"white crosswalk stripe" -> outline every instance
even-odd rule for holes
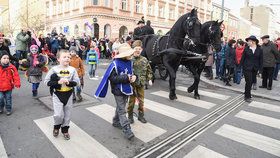
[[[279,112],[280,114],[280,106],[270,104],[266,103],[259,102],[255,101],[254,101],[250,103],[249,106],[257,108],[266,110],[275,112]]]
[[[225,95],[212,92],[205,91],[201,90],[199,90],[199,94],[202,95],[213,98],[222,100],[226,100],[230,98],[230,96]],[[184,92],[187,92],[187,87],[179,86],[177,86],[176,89]]]
[[[232,140],[258,149],[276,156],[279,156],[280,158],[280,141],[269,137],[265,136],[249,131],[239,128],[226,124],[223,125],[223,126],[218,129],[215,133],[216,134]]]
[[[180,95],[177,94],[177,98],[179,98],[175,101],[177,101],[191,105],[198,107],[207,109],[211,109],[212,107],[216,106],[216,104],[205,101],[199,100],[193,98]],[[158,91],[151,93],[151,94],[166,98],[169,98],[169,93],[165,91]]]
[[[173,107],[169,106],[156,102],[155,102],[151,100],[146,99],[144,100],[145,104],[145,108],[156,112],[169,117],[180,121],[185,122],[191,119],[196,116],[195,114],[184,111]]]
[[[6,153],[6,149],[5,151],[4,145],[0,136],[0,158],[8,158],[7,154]]]
[[[247,120],[253,122],[268,126],[280,129],[280,120],[278,119],[273,118],[266,116],[261,115],[249,112],[243,111],[241,111],[234,116],[236,117]]]
[[[52,133],[53,123],[53,118],[51,117],[41,118],[43,119],[34,120],[34,121],[37,125],[52,143],[62,155],[63,157],[68,158],[76,158],[78,157],[89,158],[93,157],[98,158],[113,158],[118,157],[110,151],[99,143],[99,142],[94,139],[72,122],[70,124],[71,127],[69,131],[71,138],[70,140],[64,140],[62,134],[61,136],[60,134],[58,138],[53,137]]]
[[[185,156],[183,157],[186,158],[228,158],[228,157],[214,151],[202,146],[198,145],[198,146]]]
[[[131,125],[132,131],[134,132],[135,136],[141,140],[146,143],[161,135],[167,131],[165,130],[160,128],[150,123],[146,123],[144,124],[140,122],[135,118],[135,123]],[[112,119],[115,113],[115,108],[107,104],[101,104],[103,105],[93,106],[86,109],[98,116],[110,123],[112,123]]]

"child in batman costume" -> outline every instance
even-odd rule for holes
[[[45,83],[53,89],[52,100],[53,100],[54,118],[54,123],[53,136],[56,137],[59,135],[59,131],[60,127],[62,132],[65,139],[68,140],[70,139],[70,136],[68,132],[70,120],[70,113],[72,108],[73,102],[72,98],[73,96],[73,88],[78,85],[80,85],[80,81],[76,69],[70,66],[69,65],[71,56],[68,50],[60,50],[58,54],[58,60],[60,64],[51,68],[47,74],[45,79]]]

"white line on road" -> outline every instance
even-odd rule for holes
[[[228,158],[228,157],[214,151],[202,146],[198,145],[198,146],[185,156],[183,157],[186,158]]]
[[[230,98],[230,96],[220,94],[206,91],[200,90],[199,89],[199,94],[202,95],[209,97],[218,99],[222,100],[226,100]],[[187,87],[179,86],[177,86],[176,89],[184,92],[187,92]]]
[[[6,150],[5,150],[3,142],[0,136],[0,158],[8,158],[7,153],[6,155]]]
[[[139,138],[141,140],[146,143],[161,135],[167,131],[149,123],[142,124],[144,123],[139,122],[135,117],[135,121],[133,125],[132,123],[131,126],[132,130],[135,135],[135,137]],[[110,123],[112,123],[112,119],[115,113],[115,108],[111,106],[106,104],[101,104],[103,105],[93,106],[86,109],[98,116]]]
[[[202,108],[209,109],[210,109],[216,105],[216,104],[200,100],[196,100],[196,99],[180,95],[177,94],[177,98],[179,98],[175,101],[177,101],[188,104]],[[169,98],[169,93],[164,91],[159,91],[155,92],[151,93],[151,94],[166,98]]]
[[[241,111],[234,116],[236,117],[250,121],[264,125],[280,129],[280,120],[278,119],[273,118],[257,114],[249,112],[243,111]]]
[[[53,117],[48,117],[40,119],[34,121],[37,125],[47,137],[54,145],[62,155],[63,157],[68,158],[75,158],[79,157],[84,158],[89,158],[93,157],[98,158],[116,158],[117,156],[115,155],[110,151],[94,139],[72,122],[70,123],[70,127],[69,132],[71,136],[71,140],[64,140],[64,139],[61,133],[58,137],[58,138],[53,137],[52,133],[53,123]]]
[[[280,156],[280,141],[272,138],[268,137],[255,133],[245,130],[226,124],[225,124],[216,131],[215,134],[225,137],[232,140],[258,149],[274,155],[276,156]]]
[[[169,106],[156,102],[146,99],[145,100],[145,105],[144,107],[148,109],[156,112],[169,117],[180,121],[185,122],[191,119],[196,116],[195,114],[191,113]]]
[[[256,108],[257,108],[266,110],[275,112],[279,112],[280,114],[280,106],[270,104],[266,103],[259,102],[255,101],[252,102],[248,105]]]

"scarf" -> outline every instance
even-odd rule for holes
[[[36,52],[36,54],[32,54],[33,60],[32,66],[33,64],[34,68],[37,64],[38,58],[37,59],[38,55]]]

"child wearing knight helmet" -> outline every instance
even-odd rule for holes
[[[3,50],[4,51],[0,51],[0,95],[0,114],[3,113],[4,107],[5,104],[6,114],[7,115],[11,115],[12,111],[12,91],[14,87],[19,88],[20,88],[21,84],[20,82],[20,78],[17,70],[16,67],[11,64],[10,63],[9,54],[7,51]]]
[[[56,137],[59,135],[59,130],[61,127],[61,131],[65,139],[68,140],[70,139],[70,135],[68,132],[70,120],[70,116],[73,103],[72,96],[73,98],[73,88],[78,85],[80,85],[80,82],[78,74],[75,68],[70,66],[69,67],[71,55],[68,50],[63,50],[62,48],[57,54],[57,58],[59,62],[59,65],[52,67],[47,74],[44,83],[51,87],[54,87],[54,91],[52,96],[54,113],[54,123],[53,136]]]
[[[100,84],[97,89],[95,93],[95,97],[99,97],[103,98],[106,96],[108,88],[109,81],[110,81],[111,87],[111,91],[113,94],[115,98],[117,106],[116,109],[115,115],[113,118],[113,126],[122,129],[125,136],[128,140],[131,140],[134,136],[134,135],[131,129],[130,124],[127,118],[126,113],[126,104],[129,96],[133,94],[133,89],[131,85],[136,79],[136,77],[133,73],[133,65],[131,60],[131,56],[133,55],[134,50],[127,44],[122,44],[118,49],[118,53],[114,58],[114,59],[107,69],[102,79]]]

